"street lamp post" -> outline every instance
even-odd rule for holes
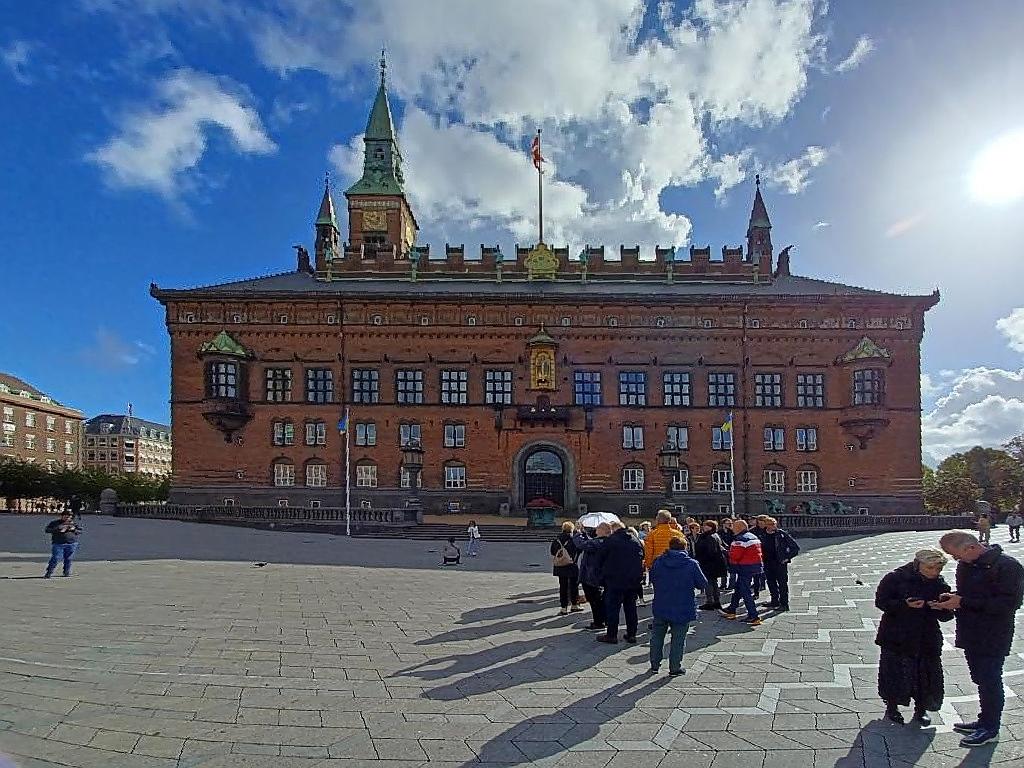
[[[407,508],[411,509],[415,515],[417,523],[422,523],[423,519],[422,506],[419,497],[419,479],[423,466],[424,449],[418,440],[411,440],[402,447],[402,466],[408,474],[412,496],[406,503]]]
[[[674,485],[674,481],[679,469],[680,457],[680,452],[674,443],[666,442],[658,452],[658,462],[659,468],[665,478],[665,489],[666,499],[671,501],[673,495]]]

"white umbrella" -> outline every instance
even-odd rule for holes
[[[615,514],[608,512],[588,512],[579,518],[577,522],[581,527],[588,528],[594,528],[603,523],[621,523],[620,518]]]

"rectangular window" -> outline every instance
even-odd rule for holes
[[[311,368],[306,370],[306,401],[313,403],[330,403],[334,401],[333,384],[333,371],[328,368]]]
[[[688,450],[688,427],[684,426],[679,426],[669,425],[667,429],[666,441],[668,445],[681,451]]]
[[[796,450],[809,452],[817,450],[817,431],[816,427],[801,427],[796,429]]]
[[[673,477],[673,492],[688,492],[688,469],[684,468],[678,469]]]
[[[377,466],[374,464],[364,464],[356,466],[356,487],[373,488],[377,487]]]
[[[628,449],[644,449],[643,426],[627,425],[623,427],[623,438],[622,447]]]
[[[664,406],[691,406],[691,387],[690,372],[665,372],[663,376]]]
[[[14,437],[13,433],[8,432],[4,432],[0,438],[0,445],[7,447],[14,447]]]
[[[784,451],[784,429],[779,427],[773,427],[769,426],[764,428],[763,435],[763,445],[765,451]]]
[[[208,364],[206,371],[207,375],[206,382],[206,397],[211,398],[222,398],[233,399],[238,397],[238,365],[233,362],[213,362]]]
[[[447,465],[445,468],[445,488],[450,489],[458,489],[466,487],[466,467],[463,465]]]
[[[422,445],[421,434],[421,425],[417,423],[400,424],[400,447],[406,447],[416,441]]]
[[[69,441],[65,441],[64,446],[64,451],[65,455],[73,455],[73,444]]]
[[[441,400],[443,404],[466,404],[468,400],[468,371],[462,370],[442,370],[440,379],[441,387]]]
[[[25,412],[25,427],[36,427],[36,414],[32,412]]]
[[[95,451],[89,451],[87,455],[87,460],[90,461],[95,461],[96,459],[96,455]]]
[[[55,452],[56,445],[56,441],[51,438],[46,438],[46,452],[51,453]]]
[[[797,492],[802,493],[816,493],[818,490],[818,474],[816,470],[800,470],[798,473]]]
[[[763,475],[763,490],[767,493],[785,493],[785,474],[783,470],[779,469],[765,469]]]
[[[619,404],[629,406],[641,406],[646,405],[646,373],[641,371],[624,371],[619,373]]]
[[[725,431],[720,427],[713,427],[712,432],[712,446],[713,450],[730,450],[732,447],[732,430]]]
[[[56,423],[56,418],[52,416],[46,416],[46,431],[55,431]]]
[[[353,369],[351,373],[352,381],[352,402],[357,403],[379,403],[379,371],[375,369]]]
[[[755,407],[781,408],[783,403],[782,396],[782,373],[757,373],[755,377]]]
[[[396,371],[396,381],[397,403],[402,404],[422,404],[424,400],[424,376],[422,370],[414,369],[401,369]]]
[[[305,442],[307,446],[322,445],[326,445],[326,422],[307,422],[305,425]]]
[[[73,434],[73,422],[66,420],[64,422],[64,431],[67,436]]]
[[[727,468],[716,468],[712,470],[712,492],[731,492],[733,487],[733,480],[731,470]]]
[[[574,405],[601,405],[601,373],[597,371],[574,371]]]
[[[642,467],[628,467],[623,469],[622,480],[622,487],[624,491],[643,491],[645,483],[644,470]]]
[[[266,394],[266,400],[269,402],[291,402],[291,394],[292,372],[290,368],[267,368],[265,372]]]
[[[322,464],[314,463],[306,465],[306,485],[309,487],[326,487],[327,483],[327,464]]]
[[[291,422],[275,421],[273,424],[273,444],[280,446],[294,444],[294,426]]]
[[[731,372],[709,372],[708,377],[708,404],[713,407],[730,406],[735,406],[735,374]]]
[[[375,446],[377,438],[375,423],[357,423],[355,426],[355,444],[358,446]]]
[[[853,372],[853,399],[854,405],[882,405],[884,396],[884,372],[880,369],[864,369]]]
[[[825,408],[824,383],[824,374],[818,373],[797,374],[797,406],[803,408]]]
[[[493,405],[512,405],[512,388],[513,384],[512,371],[506,370],[486,370],[485,375],[485,403]]]
[[[3,409],[3,419],[4,423],[14,423],[14,415],[13,408],[5,406]]]
[[[295,468],[293,464],[281,462],[274,465],[274,485],[278,487],[285,487],[294,486],[295,482]]]
[[[465,447],[465,424],[446,424],[444,427],[444,446],[450,448],[458,448]]]

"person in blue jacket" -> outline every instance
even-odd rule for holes
[[[682,659],[685,648],[685,640],[689,624],[696,620],[695,590],[707,587],[707,580],[698,563],[686,553],[686,543],[674,538],[669,544],[669,549],[654,561],[650,571],[650,577],[654,586],[653,615],[653,626],[650,644],[650,656],[651,672],[658,672],[663,658],[663,649],[666,633],[671,630],[671,640],[669,654],[669,675],[683,674]]]

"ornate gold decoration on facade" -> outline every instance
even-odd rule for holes
[[[878,345],[872,340],[865,335],[861,340],[854,348],[837,359],[837,363],[847,363],[871,359],[891,360],[891,354],[889,350]]]
[[[387,229],[387,214],[383,211],[368,210],[363,212],[363,226],[365,230],[372,231],[382,231]]]
[[[559,258],[548,245],[542,242],[530,251],[524,262],[527,270],[529,280],[540,278],[552,280],[556,278],[559,265]]]
[[[557,342],[546,331],[542,325],[540,331],[526,343],[530,352],[530,389],[552,391],[557,388],[555,353]]]

